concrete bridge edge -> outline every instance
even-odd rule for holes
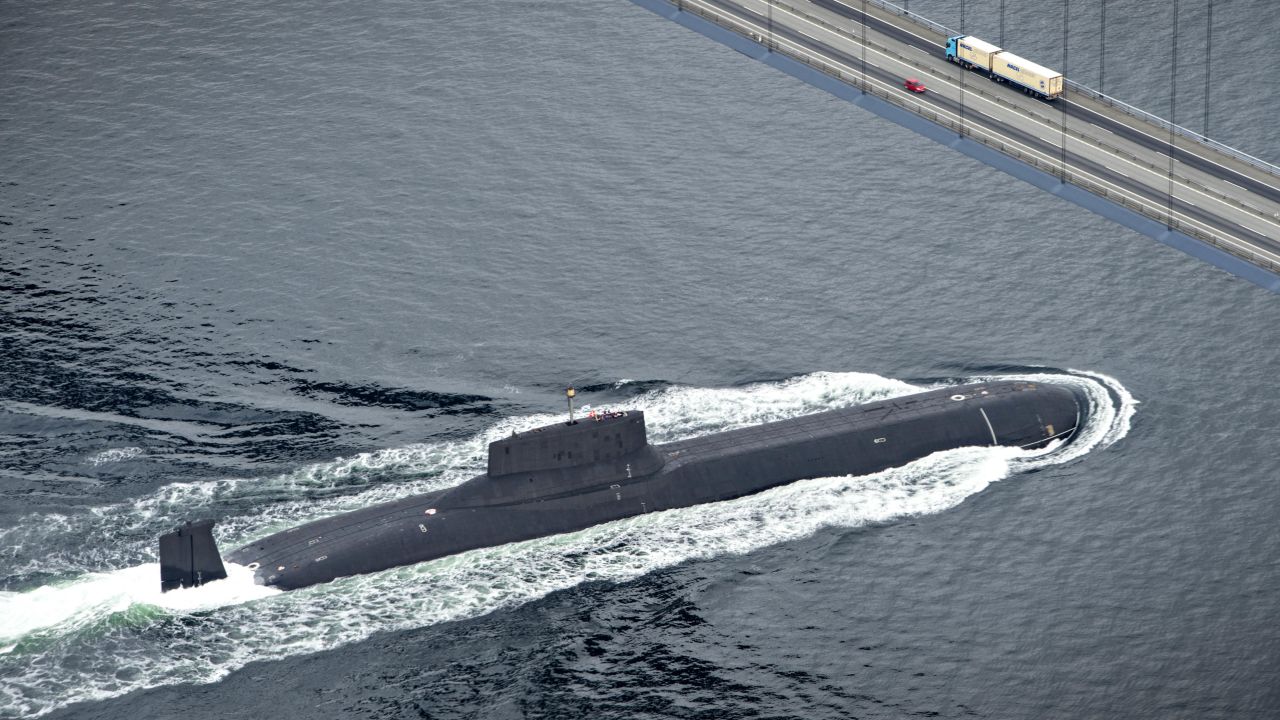
[[[1227,252],[1187,235],[1074,185],[1064,183],[1056,177],[955,133],[873,95],[868,94],[792,58],[768,51],[762,46],[696,15],[678,9],[665,0],[630,0],[635,4],[840,98],[848,101],[934,141],[940,143],[1097,214],[1270,291],[1280,294],[1280,275],[1269,272]]]

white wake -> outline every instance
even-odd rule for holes
[[[1031,453],[1009,448],[968,448],[938,453],[902,467],[867,476],[806,480],[741,499],[646,515],[564,535],[498,547],[286,593],[254,586],[248,570],[234,566],[230,580],[161,595],[151,542],[180,518],[202,508],[219,508],[218,542],[227,549],[282,527],[370,504],[456,484],[483,471],[486,444],[515,430],[551,423],[557,415],[505,419],[474,438],[376,452],[320,464],[274,478],[174,484],[147,498],[78,515],[41,516],[0,532],[0,542],[57,543],[60,535],[82,533],[109,541],[122,526],[142,538],[107,560],[129,566],[103,572],[84,571],[104,557],[71,552],[40,560],[57,566],[67,579],[24,592],[0,593],[0,716],[36,716],[75,701],[113,696],[161,684],[214,681],[252,661],[274,659],[343,646],[377,633],[472,617],[532,600],[588,580],[624,581],[672,564],[754,549],[807,536],[824,527],[855,527],[943,511],[1013,473],[1070,461],[1125,437],[1137,402],[1115,379],[1093,373],[996,375],[972,380],[1020,379],[1075,385],[1090,399],[1090,416],[1069,445]],[[650,392],[626,404],[645,410],[651,439],[659,443],[920,391],[921,387],[862,373],[817,373],[788,380],[729,389],[669,388]],[[37,561],[33,556],[0,565],[10,575]],[[325,493],[353,486],[360,491],[336,496]]]

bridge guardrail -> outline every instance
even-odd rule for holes
[[[1069,78],[1064,78],[1067,89],[1118,110],[1126,114],[1214,150],[1276,177],[1280,177],[1280,167],[1214,140],[1208,137],[1114,98]],[[962,34],[922,16],[904,9],[886,0],[866,0],[867,4],[876,6],[882,10],[910,20],[935,32],[949,36]]]
[[[1167,204],[1136,199],[1110,189],[1056,162],[1048,162],[1018,148],[980,134],[971,126],[958,123],[899,94],[886,92],[859,77],[860,73],[846,73],[842,69],[792,51],[717,13],[705,11],[702,7],[680,0],[665,0],[670,4],[760,44],[772,52],[784,55],[889,103],[925,118],[960,135],[991,148],[1106,199],[1273,273],[1280,274],[1280,263],[1260,255],[1251,248],[1227,239],[1219,238],[1177,218],[1169,212]]]
[[[1280,177],[1280,167],[1250,155],[1182,126],[1174,124],[1158,116],[1125,103],[1068,78],[1065,83],[1070,90],[1122,111],[1127,114],[1185,138],[1214,150],[1276,177]]]
[[[1178,180],[1188,187],[1195,188],[1243,211],[1265,220],[1280,221],[1280,214],[1269,213],[1229,197],[1223,193],[1184,176]],[[1157,167],[1120,148],[1111,146],[1099,139],[1072,129],[1063,129],[1067,135],[1148,168],[1154,171],[1163,171],[1163,166]],[[773,6],[786,10],[795,15],[804,17],[815,24],[860,43],[864,41],[846,30],[831,25],[827,22],[787,3],[783,0],[766,0]],[[997,94],[987,93],[979,87],[969,89],[968,92],[978,94],[990,101],[1032,119],[1052,125],[1056,124],[1053,119],[1008,102]],[[913,60],[889,47],[867,40],[867,46],[883,54],[893,57],[906,64],[915,64]],[[936,77],[943,77],[931,69],[924,70]]]

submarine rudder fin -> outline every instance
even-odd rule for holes
[[[180,588],[193,587],[228,577],[212,533],[214,520],[190,521],[170,532],[160,536],[159,541],[162,592]]]

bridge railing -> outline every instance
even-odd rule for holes
[[[887,12],[909,19],[917,24],[944,36],[949,37],[960,34],[945,26],[921,15],[909,11],[895,4],[881,0],[867,0],[867,4],[875,6]],[[856,2],[861,0],[850,0],[850,2]]]
[[[679,9],[743,36],[777,54],[788,57],[902,109],[922,117],[961,136],[986,146],[1060,179],[1065,183],[1073,184],[1123,207],[1274,273],[1280,274],[1280,263],[1258,253],[1253,248],[1226,238],[1220,238],[1194,224],[1178,219],[1170,210],[1169,203],[1137,198],[1098,182],[1091,177],[1064,166],[1059,159],[1046,159],[1043,153],[1029,152],[1021,147],[987,135],[971,124],[956,121],[899,92],[893,92],[867,80],[861,72],[850,72],[779,44],[770,37],[761,36],[751,28],[718,13],[708,11],[700,5],[682,0],[666,0]],[[869,46],[888,51],[869,42]]]
[[[1280,167],[1250,155],[1192,130],[1176,124],[1148,112],[1132,106],[1079,83],[1068,79],[1065,84],[1071,91],[1086,96],[1160,128],[1210,148],[1216,151],[1276,177],[1280,177]]]
[[[1065,82],[1066,88],[1071,91],[1184,138],[1205,146],[1275,177],[1280,177],[1280,167],[1214,140],[1202,134],[1181,126],[1093,89],[1083,84],[1067,78]],[[868,5],[873,5],[889,13],[905,18],[928,29],[946,36],[953,36],[961,33],[885,0],[866,0]]]

